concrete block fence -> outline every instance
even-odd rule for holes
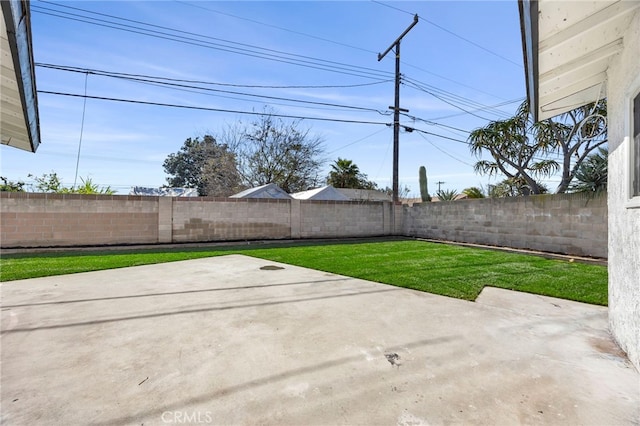
[[[607,258],[607,193],[599,194],[553,194],[523,197],[472,199],[444,202],[421,203],[404,209],[404,221],[403,234],[408,236],[509,247],[602,258]]]
[[[464,200],[415,204],[411,207],[394,205],[388,202],[370,202],[238,199],[204,197],[188,198],[59,194],[13,193],[0,193],[0,248],[32,247],[61,247],[95,245],[140,244],[278,239],[369,237],[396,235],[512,247],[603,258],[607,258],[607,194],[596,195],[568,194],[494,199]]]
[[[201,197],[187,198],[165,197],[47,194],[1,192],[0,197],[0,248],[32,247],[58,247],[99,245],[168,243],[276,239],[365,237],[397,235],[401,228],[401,222],[397,217],[394,225],[393,205],[387,202],[313,201],[264,199],[244,199]],[[395,206],[396,216],[401,216],[401,206]]]

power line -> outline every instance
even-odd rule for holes
[[[521,68],[523,67],[523,65],[514,61],[483,46],[471,40],[457,34],[439,25],[434,22],[424,18],[421,18],[425,21],[441,30],[446,32],[481,49],[482,50],[491,54],[508,62]]]
[[[281,51],[204,35],[129,19],[79,8],[40,0],[42,2],[87,13],[173,32],[179,35],[165,32],[88,16],[39,6],[32,6],[35,12],[66,19],[148,36],[237,54],[327,71],[373,79],[389,78],[390,73],[370,68],[296,54]],[[187,37],[185,35],[194,36],[199,38]],[[215,40],[215,42],[205,40]]]
[[[460,39],[484,51],[502,59],[521,68],[524,66],[498,53],[479,44],[456,33],[432,21],[422,17],[420,19],[451,35]],[[370,0],[374,3],[399,11],[411,15],[415,14],[394,6],[389,5],[377,0]]]
[[[412,128],[412,130],[421,133],[434,136],[452,141],[460,143],[467,145],[469,145],[469,142],[464,140],[454,138],[438,134],[420,129],[416,128]]]
[[[375,51],[356,46],[333,40],[286,28],[244,17],[243,17],[202,6],[203,5],[189,3],[189,2],[174,0],[178,3],[210,11],[222,15],[231,17],[253,23],[272,28],[307,37],[353,49],[363,51],[368,53],[377,54]]]
[[[402,61],[401,61],[403,65],[410,67],[444,80],[448,81],[476,92],[491,96],[495,98],[505,100],[504,98],[477,88],[471,85],[460,82],[456,80],[433,72],[425,69],[421,67]]]
[[[445,99],[444,96],[438,95],[433,91],[431,91],[415,83],[409,82],[409,86],[429,94],[435,97],[443,102],[456,108],[468,114],[484,120],[490,121],[490,119],[479,115],[462,107],[451,101]]]
[[[42,90],[38,90],[38,93],[91,99],[129,103],[157,106],[177,108],[217,112],[230,113],[249,115],[265,115],[264,113],[216,108],[174,104],[118,98],[95,96]],[[274,113],[269,116],[302,120],[307,120],[335,122],[359,124],[380,125],[388,126],[391,123],[357,120],[341,119],[301,116],[281,114]]]
[[[439,123],[429,120],[418,117],[405,113],[400,113],[403,115],[415,121],[420,121],[426,124],[439,126],[442,127],[458,131],[464,133],[468,134],[472,132],[470,132],[466,130],[452,126],[447,125]]]
[[[129,74],[123,73],[115,73],[108,71],[94,69],[73,67],[67,67],[59,65],[43,64],[35,64],[44,67],[64,71],[78,73],[87,73],[105,77],[122,79],[130,81],[150,83],[159,86],[175,87],[189,89],[195,89],[212,92],[225,93],[266,99],[309,104],[339,108],[358,110],[372,112],[376,112],[382,115],[386,115],[389,113],[378,110],[372,108],[357,106],[304,100],[265,95],[261,95],[235,91],[196,86],[163,81],[161,77],[148,76],[142,77],[134,77]]]
[[[295,34],[311,38],[346,47],[370,53],[378,54],[378,52],[368,49],[332,40],[274,25],[228,13],[184,1],[174,0],[178,3],[184,4],[189,6],[206,10],[226,16],[269,27]],[[481,93],[501,99],[503,98],[487,92],[472,86],[427,70],[404,61],[401,62],[403,64],[426,73]],[[411,14],[400,9],[388,6],[406,13]]]
[[[328,152],[327,154],[331,154],[338,151],[348,147],[356,144],[376,135],[386,130],[384,128],[357,140],[342,146],[338,148]]]
[[[419,133],[420,136],[432,146],[444,154],[457,161],[468,166],[474,167],[473,166],[473,165],[462,160],[456,157],[442,149],[430,141],[426,136],[421,133]]]
[[[519,99],[514,99],[497,104],[488,107],[494,109],[498,107],[500,107],[517,102],[521,102],[525,99],[523,98],[517,98]],[[460,112],[462,113],[457,113],[444,116],[436,117],[429,119],[432,120],[440,120],[459,116],[467,114],[466,112]],[[488,108],[485,107],[473,110],[472,109],[473,112],[482,111],[486,110]]]
[[[508,117],[508,114],[494,107],[485,105],[465,97],[453,93],[436,87],[412,78],[411,77],[403,76],[403,82],[412,88],[433,95],[444,102],[448,101],[440,97],[447,98],[450,102],[455,102],[473,108],[477,108],[497,116]],[[467,110],[462,110],[466,113],[467,113]]]
[[[108,22],[118,26],[107,25],[84,20],[51,14],[50,15],[54,16],[125,31],[149,36],[193,45],[201,47],[216,49],[263,59],[290,64],[348,75],[352,75],[370,79],[374,78],[371,73],[371,71],[378,73],[378,80],[383,72],[369,68],[345,64],[333,61],[327,61],[320,59],[277,51],[270,49],[264,49],[270,52],[277,52],[292,56],[311,59],[312,61],[303,60],[295,63],[294,59],[278,56],[266,57],[265,54],[251,50],[221,45],[217,43],[205,42],[191,38],[176,39],[174,34],[170,34],[144,29],[140,31],[123,28],[124,27],[140,29],[141,28],[132,26],[80,15],[44,8],[46,10],[52,10],[56,12],[104,22]],[[102,16],[112,17],[116,19],[169,30],[174,32],[183,33],[205,38],[213,39],[245,46],[249,46],[256,49],[263,49],[257,46],[249,45],[183,31],[146,23],[139,21],[115,16],[64,5],[59,5],[55,3],[42,1],[49,4],[81,11]],[[460,99],[464,102],[472,102],[470,100],[440,89],[432,88],[432,91],[439,91],[455,98]],[[332,65],[326,65],[318,62],[323,61]],[[336,67],[335,64],[341,64],[343,67]],[[421,83],[416,80],[410,79],[416,83]],[[149,34],[150,31],[157,34]],[[363,72],[369,75],[362,74]]]
[[[149,78],[173,82],[211,85],[227,87],[253,88],[264,89],[314,89],[337,88],[351,88],[375,85],[381,84],[393,81],[393,79],[388,79],[365,83],[342,85],[256,85],[242,84],[226,83],[198,80],[181,79],[140,74],[125,73],[110,71],[109,74],[133,77]],[[76,70],[84,72],[85,68],[54,64],[42,63],[36,62],[35,66],[46,68],[66,70]],[[89,69],[89,71],[100,71],[98,70],[93,70]]]

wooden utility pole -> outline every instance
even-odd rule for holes
[[[392,180],[393,198],[393,202],[396,203],[399,201],[399,188],[398,175],[399,153],[399,149],[400,111],[408,112],[408,110],[400,108],[400,85],[401,81],[400,66],[400,43],[402,39],[418,22],[419,18],[417,14],[415,14],[413,22],[387,49],[384,53],[378,55],[378,61],[382,60],[391,49],[395,48],[396,61],[395,64],[395,99],[394,106],[389,108],[394,110],[394,138],[393,161],[393,176]]]

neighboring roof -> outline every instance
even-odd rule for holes
[[[272,183],[253,188],[248,189],[239,193],[233,195],[229,198],[255,198],[278,199],[291,199],[292,197],[277,185]]]
[[[623,49],[623,35],[633,16],[640,8],[640,2],[620,0],[579,1],[533,0],[518,0],[527,88],[531,111],[536,121],[555,116],[606,97],[606,72],[611,58]]]
[[[290,195],[295,199],[304,200],[321,200],[344,201],[351,201],[347,196],[343,194],[331,185],[326,186],[306,191],[295,193]]]
[[[152,188],[135,186],[130,189],[129,195],[157,196],[184,197],[198,197],[198,192],[196,188]]]
[[[1,60],[0,73],[1,85],[0,90],[2,94],[0,108],[0,140],[3,145],[7,145],[28,151],[35,152],[40,144],[40,131],[31,33],[30,16],[28,2],[15,0],[6,1],[2,0],[1,5],[3,18],[0,22],[0,50]]]
[[[376,190],[357,189],[347,188],[334,188],[338,191],[353,201],[392,201],[392,197],[384,192]]]

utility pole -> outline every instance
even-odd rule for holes
[[[443,181],[439,181],[435,183],[438,185],[438,194],[441,190],[441,184],[447,183]]]
[[[400,85],[401,81],[400,66],[400,43],[402,39],[418,22],[419,18],[417,14],[415,14],[413,23],[389,46],[384,53],[378,55],[378,61],[381,61],[391,49],[395,48],[396,61],[395,64],[395,101],[394,106],[389,108],[394,110],[394,138],[393,161],[393,180],[392,184],[393,192],[393,202],[397,203],[399,200],[398,166],[399,162],[399,149],[400,111],[408,112],[408,110],[400,108]]]

